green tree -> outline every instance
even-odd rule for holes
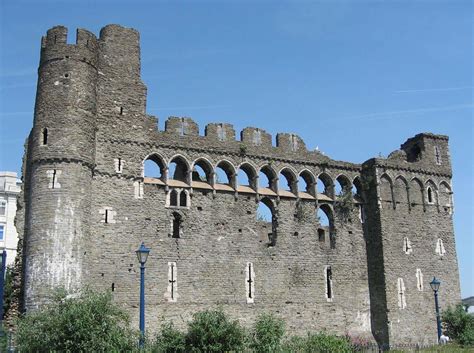
[[[245,331],[237,321],[231,321],[224,313],[221,309],[217,310],[207,310],[193,314],[193,319],[188,325],[188,331],[186,335],[186,352],[218,352],[241,351],[243,348],[245,340]]]
[[[262,314],[257,318],[252,331],[251,346],[254,351],[259,353],[276,352],[280,349],[282,339],[285,332],[285,326],[284,321],[270,314]]]
[[[186,335],[181,331],[175,328],[172,323],[166,323],[162,325],[161,330],[158,334],[152,348],[152,353],[186,353]]]
[[[460,344],[464,346],[474,346],[474,315],[467,313],[463,308],[462,304],[459,304],[454,307],[450,307],[445,310],[442,314],[442,320],[445,326],[446,331],[448,336],[452,339],[456,340]]]
[[[20,319],[18,323],[16,341],[19,352],[49,352],[53,351],[60,352],[132,352],[136,349],[138,335],[129,329],[129,317],[113,303],[110,293],[98,293],[88,290],[72,295],[67,296],[65,291],[58,291],[55,295],[52,303],[39,310],[30,312]]]

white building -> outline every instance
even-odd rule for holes
[[[17,178],[17,173],[13,172],[0,172],[0,251],[6,250],[7,254],[7,266],[13,264],[16,256],[17,250],[18,235],[14,224],[14,220],[16,213],[16,207],[17,197],[20,192],[21,187],[21,183]]]

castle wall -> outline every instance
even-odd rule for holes
[[[442,307],[458,301],[460,296],[452,221],[451,167],[446,136],[420,134],[408,140],[386,159],[373,159],[361,164],[333,160],[318,151],[308,151],[303,140],[293,133],[279,133],[275,139],[262,128],[248,127],[237,133],[229,123],[211,123],[202,129],[189,117],[169,117],[162,132],[155,117],[146,115],[146,88],[140,77],[139,32],[111,24],[102,30],[99,38],[84,30],[78,30],[76,44],[66,44],[67,29],[54,26],[43,39],[34,124],[28,143],[24,195],[25,207],[24,260],[24,307],[29,310],[48,302],[48,294],[59,285],[71,290],[87,285],[112,292],[115,301],[129,311],[134,321],[138,320],[139,268],[135,252],[142,241],[151,248],[146,275],[147,327],[155,332],[164,318],[182,327],[194,312],[218,305],[235,318],[250,326],[259,313],[272,312],[284,318],[290,332],[303,333],[309,330],[373,337],[381,344],[434,342],[433,302],[429,282],[434,275],[442,280],[440,295]],[[272,222],[259,220],[257,211],[259,201],[272,209]],[[146,160],[155,162],[162,175],[147,175],[144,166]],[[215,173],[218,167],[223,167],[230,182],[224,184]],[[249,185],[239,185],[238,170],[248,173]],[[317,216],[319,210],[328,214],[329,224],[324,224]],[[267,174],[269,186],[260,185],[259,172]],[[197,164],[206,172],[202,180],[195,174]],[[281,189],[278,182],[288,178],[289,190]],[[175,171],[170,167],[173,162],[179,163]],[[336,191],[335,184],[340,184],[342,193]]]

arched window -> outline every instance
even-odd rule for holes
[[[46,128],[45,127],[42,131],[42,145],[47,145],[48,141],[48,129]]]
[[[329,239],[331,249],[335,249],[336,243],[334,223],[333,213],[331,207],[326,204],[321,204],[317,211],[317,218],[319,225],[319,229],[324,230],[324,239],[325,241],[328,235]],[[320,236],[322,232],[318,230],[319,239],[321,240],[321,236]]]
[[[257,228],[260,234],[264,236],[268,236],[269,246],[273,246],[276,245],[277,233],[277,220],[274,205],[270,199],[266,198],[262,198],[258,204],[257,209],[256,216],[257,224]]]
[[[418,205],[423,205],[423,189],[422,182],[415,178],[411,180],[410,185],[410,202],[412,207],[416,207]]]
[[[216,169],[216,183],[228,185],[232,187],[235,187],[235,170],[233,166],[229,162],[225,161],[221,161],[217,164]]]
[[[169,165],[169,179],[181,181],[185,183],[188,183],[188,174],[189,168],[187,162],[184,158],[180,156],[175,156],[171,161]]]
[[[340,174],[336,179],[335,191],[336,195],[340,196],[347,192],[350,192],[351,188],[352,188],[350,180],[344,175]]]
[[[246,163],[243,163],[239,168],[237,176],[237,180],[239,185],[248,186],[255,190],[256,187],[256,174],[255,170],[250,164]]]
[[[427,191],[428,203],[431,203],[429,204],[433,203],[433,193],[431,187],[428,186]]]
[[[395,200],[397,204],[402,204],[407,205],[408,203],[408,194],[407,183],[405,179],[401,176],[399,176],[395,179],[394,188],[394,192]]]
[[[180,193],[180,207],[187,207],[187,192],[186,190],[182,190]]]
[[[143,164],[143,176],[146,177],[150,178],[163,179],[164,173],[165,165],[162,159],[159,155],[155,154],[152,154],[146,158]]]
[[[290,169],[286,168],[282,170],[281,171],[279,177],[279,190],[283,190],[288,191],[296,195],[298,190],[297,189],[297,183],[295,174],[290,170]]]
[[[352,184],[352,188],[351,188],[354,199],[359,202],[363,202],[362,189],[362,184],[359,177],[355,177]]]
[[[332,180],[330,176],[325,173],[321,173],[318,177],[317,182],[317,191],[319,194],[323,194],[331,198],[335,197],[334,196],[334,185]]]
[[[314,177],[309,171],[305,170],[300,173],[298,180],[298,191],[302,191],[314,196],[314,186],[316,182]]]
[[[178,192],[174,189],[170,191],[170,206],[178,206]]]
[[[276,175],[272,168],[271,167],[266,165],[261,168],[259,174],[259,187],[262,188],[268,188],[272,190],[276,190]]]
[[[192,180],[194,181],[205,182],[209,184],[211,184],[212,177],[213,171],[212,166],[207,161],[203,159],[198,159],[200,160],[195,161],[192,173]]]
[[[439,202],[440,206],[442,206],[446,212],[451,213],[452,211],[452,193],[451,188],[447,182],[443,181],[440,183],[439,192]]]
[[[432,205],[437,204],[437,200],[436,187],[434,183],[430,180],[428,180],[426,184],[426,197],[427,203]]]
[[[380,181],[380,197],[383,203],[384,202],[393,204],[392,191],[392,183],[390,178],[385,174],[381,176]]]

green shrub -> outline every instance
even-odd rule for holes
[[[243,329],[237,321],[230,321],[222,310],[207,310],[193,314],[193,319],[188,325],[188,331],[186,335],[186,348],[187,352],[218,352],[239,351],[243,349],[245,338],[245,333]]]
[[[251,347],[254,351],[259,353],[270,352],[275,352],[279,350],[281,345],[281,341],[285,333],[284,320],[277,318],[270,314],[261,314],[258,318],[254,325],[252,332],[251,343]]]
[[[167,323],[162,325],[161,330],[157,336],[155,342],[152,347],[152,353],[177,353],[186,352],[186,338],[185,334],[174,327],[172,323]]]
[[[306,337],[293,336],[283,344],[282,351],[286,353],[331,353],[335,352],[342,353],[351,353],[352,349],[350,341],[346,338],[339,337],[322,333],[315,334],[309,333]]]
[[[67,297],[65,292],[58,292],[52,303],[40,310],[30,312],[20,319],[18,323],[16,341],[19,352],[49,352],[53,351],[62,352],[132,352],[136,349],[138,336],[129,329],[129,320],[127,315],[112,302],[110,293],[98,293],[86,290],[81,293],[76,293],[74,298]]]
[[[454,307],[450,307],[444,311],[442,315],[442,319],[446,329],[447,335],[452,339],[456,340],[460,344],[464,346],[474,346],[474,316],[466,312],[461,304],[460,304]]]

